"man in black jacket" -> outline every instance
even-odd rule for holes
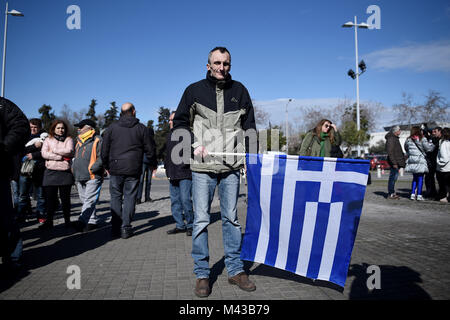
[[[167,234],[174,234],[182,232],[186,232],[188,237],[192,235],[192,226],[194,218],[192,201],[191,197],[192,193],[192,176],[189,164],[182,164],[184,163],[175,164],[172,158],[172,151],[179,141],[172,141],[173,119],[175,115],[173,111],[169,118],[169,125],[171,130],[167,136],[166,149],[166,154],[164,162],[164,166],[166,171],[166,176],[168,177],[170,185],[171,211],[176,224],[175,228],[167,231]],[[182,159],[182,154],[177,155]]]
[[[33,171],[31,175],[27,175],[21,174],[19,181],[19,199],[17,211],[20,219],[24,220],[31,209],[30,197],[30,193],[32,186],[37,198],[36,212],[38,220],[46,216],[45,211],[45,202],[42,185],[45,168],[45,161],[42,157],[41,150],[45,137],[47,134],[42,131],[42,120],[35,118],[29,120],[31,135],[25,147],[22,161],[29,160],[33,160],[35,163]]]
[[[142,170],[142,161],[144,151],[150,160],[154,169],[157,166],[155,144],[154,140],[149,134],[148,128],[141,124],[136,117],[136,111],[134,106],[130,103],[126,103],[122,105],[121,114],[119,121],[109,126],[104,135],[101,156],[104,167],[110,175],[111,216],[112,234],[114,237],[120,234],[123,239],[129,238],[132,234],[131,223],[134,214],[139,181]]]
[[[240,169],[244,166],[245,158],[241,155],[250,148],[256,150],[256,127],[252,102],[249,93],[243,84],[232,79],[230,74],[231,64],[231,55],[225,47],[216,47],[209,52],[206,78],[190,85],[185,90],[177,109],[174,119],[174,129],[185,131],[193,136],[192,147],[194,151],[194,160],[191,164],[192,176],[192,189],[194,209],[192,256],[194,260],[194,272],[197,278],[194,293],[200,297],[206,297],[211,293],[209,281],[210,270],[209,263],[208,233],[207,228],[210,222],[210,209],[216,186],[220,196],[220,200],[225,261],[230,284],[238,285],[242,290],[253,291],[257,288],[249,279],[243,268],[243,262],[240,258],[242,235],[237,213],[237,204],[239,192]],[[247,143],[246,138],[250,137],[249,132],[253,132],[253,143]],[[227,154],[232,156],[223,156],[219,154]]]
[[[18,154],[23,151],[24,146],[30,134],[30,128],[27,117],[23,113],[14,103],[7,99],[0,97],[0,192],[0,201],[1,205],[0,216],[0,252],[2,259],[2,263],[8,265],[14,264],[13,258],[19,258],[20,256],[12,257],[13,251],[15,255],[20,241],[20,230],[14,218],[14,212],[11,195],[10,179],[13,173],[13,158]]]

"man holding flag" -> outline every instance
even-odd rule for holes
[[[239,170],[243,167],[245,159],[243,156],[210,156],[213,153],[241,154],[245,151],[244,130],[256,129],[253,106],[247,89],[240,83],[231,79],[230,71],[231,65],[231,57],[229,51],[223,47],[217,47],[209,52],[206,78],[189,86],[185,91],[178,106],[174,119],[174,129],[186,129],[193,137],[192,145],[195,159],[191,164],[192,176],[192,187],[194,210],[193,239],[192,256],[194,260],[194,272],[197,279],[194,293],[200,297],[206,297],[210,294],[209,277],[210,272],[209,263],[208,233],[207,228],[210,222],[210,209],[216,186],[219,192],[222,222],[223,239],[225,254],[225,264],[229,277],[229,283],[237,285],[245,291],[253,291],[257,288],[249,279],[243,268],[243,262],[240,258],[241,248],[241,226],[238,221],[237,208],[240,181]]]

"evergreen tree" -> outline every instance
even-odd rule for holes
[[[165,148],[167,136],[170,130],[169,121],[170,114],[170,110],[164,107],[160,107],[159,111],[158,122],[156,126],[155,135],[156,153],[159,160],[163,160],[165,156]]]
[[[105,129],[111,125],[113,123],[118,120],[118,110],[116,106],[116,102],[114,101],[110,103],[111,105],[110,109],[107,110],[104,115],[104,120],[105,122],[103,128]]]
[[[95,107],[97,104],[96,100],[94,99],[92,99],[89,108],[88,113],[87,111],[86,115],[89,119],[94,121],[97,122],[98,118],[96,116]]]
[[[46,132],[48,132],[52,123],[56,118],[54,112],[50,112],[52,109],[53,108],[49,105],[44,104],[38,111],[41,115],[41,119],[43,128]]]

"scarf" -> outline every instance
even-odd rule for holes
[[[66,138],[65,134],[64,136],[63,136],[55,134],[54,135],[53,137],[57,140],[61,142],[64,142]]]
[[[78,137],[80,140],[82,144],[86,142],[88,139],[92,138],[95,134],[95,130],[93,129],[90,130],[84,133],[79,135]]]
[[[325,157],[325,140],[329,135],[327,133],[321,132],[320,137],[320,157]]]

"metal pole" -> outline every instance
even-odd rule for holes
[[[5,73],[6,57],[6,52],[7,34],[8,14],[8,2],[6,2],[5,19],[5,26],[4,37],[3,54],[2,73],[2,82],[1,93],[1,97],[4,97],[5,77]]]
[[[358,28],[357,23],[357,18],[355,15],[354,19],[355,29],[355,58],[356,56],[355,64],[356,78],[356,82],[357,108],[356,110],[357,114],[356,113],[357,121],[357,130],[359,134],[360,128],[360,112],[359,91],[359,82],[358,51],[357,28]],[[357,152],[359,158],[361,155],[361,149],[360,144],[358,138]]]
[[[287,156],[289,153],[289,137],[288,120],[288,105],[292,100],[293,99],[289,99],[286,105],[286,152]]]
[[[288,148],[289,144],[289,140],[288,125],[288,108],[289,100],[286,105],[286,153],[287,155],[289,150]]]

